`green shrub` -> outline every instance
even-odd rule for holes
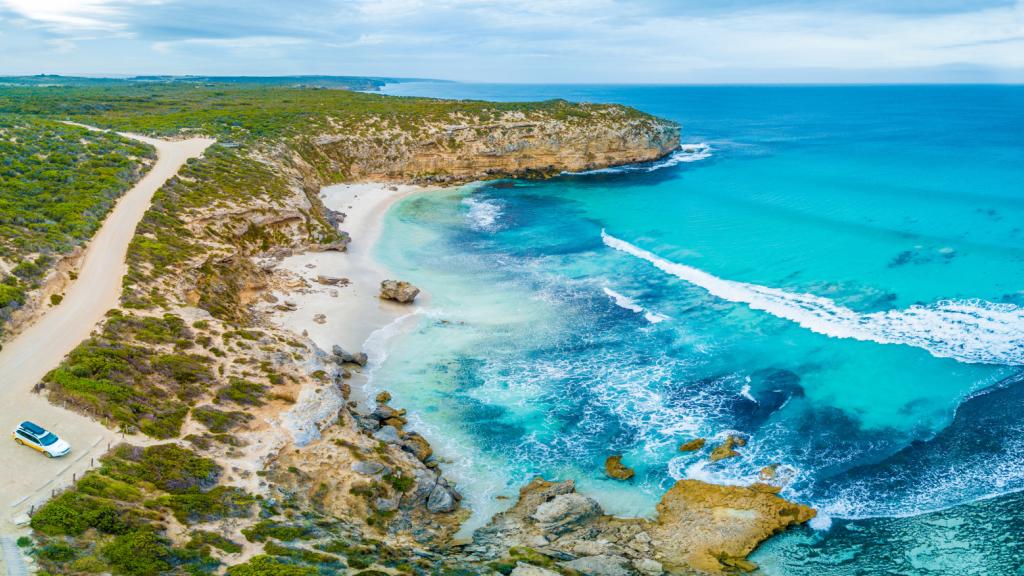
[[[61,535],[77,536],[89,528],[95,528],[103,533],[120,534],[130,529],[116,507],[110,503],[83,495],[75,491],[67,491],[48,501],[31,517],[31,527],[41,533],[52,536]]]
[[[217,401],[222,402],[231,402],[242,405],[252,405],[256,406],[264,404],[263,398],[266,388],[264,385],[252,382],[236,377],[231,377],[228,384],[219,389],[216,394]]]
[[[285,563],[268,555],[260,555],[254,557],[245,563],[229,567],[227,571],[228,576],[315,576],[317,572],[316,568],[305,566],[299,566]]]
[[[272,538],[283,541],[289,541],[313,537],[309,529],[300,526],[276,523],[268,520],[263,520],[248,528],[242,530],[243,535],[251,542],[265,542],[268,538]]]
[[[78,554],[77,550],[61,542],[54,542],[41,547],[37,551],[39,558],[46,561],[57,563],[66,563],[75,559]]]
[[[203,530],[196,530],[191,533],[191,540],[186,544],[186,548],[191,549],[199,550],[205,547],[210,546],[231,554],[241,552],[243,548],[241,545],[219,534]]]
[[[178,521],[187,524],[212,521],[228,517],[247,517],[251,515],[251,506],[255,501],[254,497],[237,487],[218,486],[207,492],[194,492],[170,495],[160,499],[159,503],[167,506],[171,509]]]
[[[115,478],[127,481],[144,480],[165,491],[175,494],[191,493],[212,488],[216,483],[222,469],[213,460],[198,455],[189,449],[170,443],[141,448],[125,445],[118,446],[111,454],[104,457],[101,472]]]
[[[233,428],[239,424],[253,419],[252,415],[248,413],[239,411],[223,411],[210,406],[202,406],[193,409],[192,414],[193,418],[201,423],[212,432],[217,433],[223,433]]]
[[[172,555],[169,542],[150,530],[141,530],[118,536],[111,542],[101,548],[101,555],[111,566],[115,574],[121,574],[127,576],[152,576],[170,570]]]

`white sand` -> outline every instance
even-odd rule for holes
[[[321,191],[321,197],[326,207],[345,213],[346,217],[340,228],[351,235],[352,241],[346,252],[313,252],[291,256],[283,260],[279,267],[304,278],[311,288],[307,289],[275,293],[278,298],[296,303],[297,310],[290,312],[273,311],[272,318],[281,325],[297,333],[305,332],[321,348],[329,352],[335,343],[350,352],[360,352],[369,335],[400,317],[415,310],[418,304],[426,302],[429,296],[421,292],[414,304],[405,305],[379,299],[380,282],[391,275],[372,258],[373,247],[380,235],[383,217],[393,204],[404,197],[432,189],[418,186],[369,183],[328,186]],[[347,278],[352,282],[346,286],[327,286],[317,283],[317,275]],[[353,391],[358,396],[363,380],[357,376],[353,381]],[[316,314],[325,314],[326,322],[321,324],[312,320]]]
[[[51,308],[35,323],[5,345],[0,355],[0,434],[10,434],[20,421],[28,419],[56,432],[72,444],[72,452],[63,458],[49,459],[29,448],[19,446],[9,437],[0,439],[0,461],[6,469],[0,476],[0,533],[11,529],[10,521],[47,498],[53,489],[62,489],[90,466],[91,459],[105,453],[107,442],[119,440],[117,435],[94,420],[51,404],[41,395],[32,393],[31,389],[48,372],[59,364],[65,355],[86,338],[108,310],[116,306],[122,289],[122,277],[126,271],[125,256],[137,224],[148,208],[153,195],[190,158],[198,156],[214,141],[200,138],[175,141],[167,141],[126,134],[124,135],[153,145],[157,151],[157,161],[137,184],[123,195],[87,246],[77,278],[68,288],[60,305]]]

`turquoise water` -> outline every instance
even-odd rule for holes
[[[1024,440],[1013,407],[1020,406],[1024,355],[1024,196],[1024,87],[855,87],[833,88],[513,86],[420,83],[389,86],[392,93],[505,100],[548,98],[622,102],[681,122],[685,148],[667,161],[537,182],[501,181],[411,197],[391,210],[377,256],[397,274],[421,286],[432,298],[417,312],[374,338],[374,384],[389,389],[446,457],[481,522],[533,475],[575,479],[611,512],[649,516],[662,492],[680,477],[735,483],[755,481],[762,466],[778,464],[789,481],[783,493],[823,512],[815,526],[778,538],[756,554],[768,573],[953,573],[957,558],[1023,523],[1013,518],[967,532],[959,545],[902,565],[922,528],[954,517],[975,518],[1024,487]],[[694,436],[722,437],[735,431],[750,437],[741,457],[708,465],[705,453],[680,454],[675,447]],[[622,453],[638,475],[628,484],[603,478],[602,463],[612,453]],[[1015,554],[1005,546],[983,573],[1007,573]],[[873,555],[862,552],[870,534],[884,535],[873,545],[892,550]]]

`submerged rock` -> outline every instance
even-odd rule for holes
[[[605,469],[606,475],[612,478],[622,480],[626,480],[630,479],[635,475],[635,471],[622,463],[622,455],[614,455],[607,458],[605,464]]]
[[[420,292],[418,288],[407,282],[394,280],[385,280],[381,282],[380,299],[392,300],[401,303],[411,303]]]

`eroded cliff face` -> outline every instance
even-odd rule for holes
[[[321,174],[342,174],[352,180],[424,182],[458,182],[505,177],[547,177],[559,174],[654,160],[669,154],[679,146],[679,125],[639,113],[629,108],[583,105],[579,114],[533,116],[520,111],[507,111],[486,120],[455,115],[414,126],[401,126],[386,119],[370,122],[359,130],[310,137],[301,148],[303,160],[315,166]]]

